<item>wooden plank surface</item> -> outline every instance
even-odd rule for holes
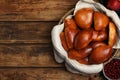
[[[65,69],[64,64],[59,64],[55,62],[53,53],[53,49],[51,41],[51,31],[54,25],[56,25],[62,16],[71,9],[73,8],[78,0],[0,0],[0,80],[88,80],[90,76],[85,76],[78,74],[74,74],[69,72]],[[94,77],[94,80],[101,80],[101,79],[98,75]]]
[[[72,9],[78,0],[73,0],[75,1],[71,0],[18,0],[20,1],[16,0],[0,0],[0,21],[58,21],[68,10]]]
[[[18,67],[16,66],[21,67],[61,67],[62,65],[63,64],[59,64],[55,62],[53,53],[52,48],[52,44],[40,44],[34,45],[36,44],[30,45],[23,44],[15,45],[17,44],[14,44],[10,45],[0,45],[0,66],[9,66]]]
[[[52,50],[51,35],[51,29],[54,28],[52,27],[58,23],[59,22],[0,22],[0,66],[17,66],[21,67],[25,66],[48,67],[60,67],[61,65],[56,63],[54,59]]]
[[[65,64],[59,64],[56,62],[55,61],[52,48],[52,44],[35,44],[37,45],[33,44],[30,45],[26,44],[18,44],[20,45],[16,44],[2,44],[4,45],[0,45],[0,67],[6,66],[9,67],[9,66],[12,67],[18,67],[16,66],[21,67],[64,67],[63,65]],[[118,51],[119,53],[120,51],[120,50]],[[118,56],[120,56],[119,54]]]
[[[50,43],[51,41],[51,31],[54,25],[55,25],[59,22],[0,22],[0,43]]]
[[[63,68],[9,68],[7,69],[0,69],[0,80],[87,80],[90,78],[87,76],[83,76],[79,74],[74,74],[67,71]],[[94,80],[101,80],[101,79],[98,75],[94,77]]]

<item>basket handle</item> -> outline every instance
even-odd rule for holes
[[[74,7],[73,9],[69,10],[61,19],[58,24],[59,26],[64,20],[64,19],[74,11]]]
[[[114,54],[113,55],[109,60],[104,63],[104,65],[105,65],[111,61],[114,57],[120,57],[120,54],[117,53],[119,53],[119,49],[115,49],[117,50],[114,50]]]

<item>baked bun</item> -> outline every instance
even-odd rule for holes
[[[79,10],[78,10],[75,15],[75,20],[78,26],[83,29],[89,29],[91,27],[93,18],[93,11],[94,13],[93,9],[89,8],[83,8]]]
[[[90,56],[89,55],[89,59],[88,59],[90,64],[99,64],[104,62],[110,58],[112,54],[112,47],[106,45],[102,45],[100,46],[99,46],[94,49],[93,50]]]
[[[75,19],[69,18],[67,18],[64,20],[65,28],[77,29],[77,26],[74,20]]]
[[[80,50],[78,49],[82,49],[88,46],[88,44],[92,41],[93,31],[91,30],[83,30],[79,31],[79,32],[76,37],[75,39],[74,48]]]
[[[109,22],[109,18],[104,14],[100,12],[94,12],[94,27],[96,31],[98,31],[102,30],[106,28]]]
[[[113,22],[109,22],[109,32],[108,45],[112,47],[115,43],[117,38],[117,33],[115,24]]]

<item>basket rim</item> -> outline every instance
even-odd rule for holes
[[[73,12],[75,8],[70,9],[66,14],[65,12],[65,14],[60,20],[58,23],[58,25],[62,24],[62,23],[67,16],[73,13]],[[103,64],[105,65],[111,61],[114,57],[118,57],[116,56],[119,50],[120,49],[114,49],[113,53],[115,53],[111,56],[112,57],[108,59],[110,60],[105,61]]]

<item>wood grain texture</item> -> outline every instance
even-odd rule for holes
[[[74,74],[67,71],[63,68],[24,68],[20,69],[20,68],[15,69],[17,68],[14,68],[10,69],[0,69],[0,80],[88,80],[88,77],[84,76],[82,76],[79,74]],[[95,80],[101,80],[101,77],[100,79],[97,75],[94,79]]]
[[[78,0],[0,0],[0,80],[88,80],[89,76],[83,76],[79,74],[74,74],[69,72],[65,69],[64,64],[59,64],[55,62],[53,52],[53,48],[52,46],[50,33],[54,25],[58,24],[57,23],[64,14],[72,8],[73,8]],[[101,78],[97,75],[94,80],[101,80]]]
[[[51,41],[51,31],[53,27],[53,26],[57,24],[57,22],[0,22],[0,43],[50,43]]]
[[[75,1],[71,0],[18,0],[20,1],[16,0],[0,0],[0,21],[56,21],[60,20],[61,17],[69,10],[73,8],[78,0],[73,0]]]
[[[21,44],[17,45],[19,44],[15,45],[17,44],[13,44],[11,45],[0,45],[0,66],[6,66],[10,67],[8,66],[19,67],[62,67],[62,64],[59,64],[55,62],[53,53],[52,48],[52,44],[38,44],[34,45],[36,44],[31,45]]]

